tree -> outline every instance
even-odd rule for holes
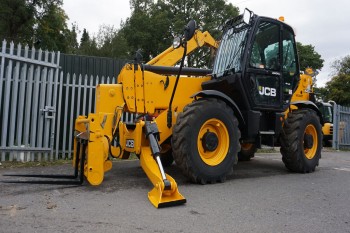
[[[79,48],[77,53],[80,55],[97,56],[97,45],[96,41],[92,40],[87,30],[84,27],[80,43]]]
[[[326,94],[326,100],[332,100],[341,105],[348,106],[350,106],[350,91],[349,93],[350,87],[350,55],[347,56],[334,62],[333,66],[335,76],[328,82],[326,84],[327,93]]]
[[[99,29],[98,36],[95,38],[97,42],[98,54],[98,56],[105,57],[113,57],[124,58],[127,54],[127,43],[123,35],[123,32],[120,32],[112,26],[110,25],[101,25]]]
[[[334,62],[333,61],[332,67],[334,71],[333,73],[334,75],[341,74],[349,75],[350,73],[350,55],[348,55],[343,58],[339,59]]]
[[[314,92],[316,96],[317,99],[321,99],[322,101],[326,102],[331,99],[328,99],[329,92],[327,88],[325,87],[314,87]]]
[[[34,18],[34,10],[32,6],[28,4],[26,0],[0,0],[0,40],[4,39],[15,42],[15,43],[20,42],[28,43],[32,41],[31,40],[33,32]]]
[[[67,33],[67,37],[66,39],[68,43],[67,42],[67,46],[66,53],[75,54],[77,54],[79,47],[79,45],[77,39],[77,34],[79,33],[79,29],[77,24],[73,23],[72,26],[72,30],[68,30]]]
[[[130,54],[142,47],[145,57],[145,61],[157,55],[171,45],[174,35],[179,35],[183,33],[184,27],[190,19],[196,20],[199,28],[204,31],[207,30],[214,36],[218,37],[219,33],[218,27],[223,24],[226,20],[234,17],[238,15],[238,8],[231,4],[227,4],[227,0],[204,0],[200,1],[172,0],[159,0],[155,3],[149,0],[130,0],[132,12],[131,16],[126,21],[122,23],[122,30],[130,48]],[[195,65],[199,67],[204,67],[207,63],[208,59],[202,57],[211,53],[207,50],[202,50],[191,56],[188,62],[190,66]]]
[[[319,54],[315,51],[315,47],[310,44],[311,45],[303,45],[302,43],[298,42],[297,43],[297,47],[299,58],[299,60],[300,70],[304,70],[309,67],[314,69],[315,70],[321,70],[323,66],[324,60],[325,59],[322,59],[320,54]]]
[[[69,52],[69,42],[72,42],[72,37],[74,36],[67,26],[66,22],[68,18],[63,9],[61,8],[62,2],[58,0],[42,0],[40,1],[32,1],[36,3],[36,11],[35,15],[36,19],[35,31],[34,36],[35,36],[34,40],[38,41],[38,45],[43,49],[53,50],[57,51],[58,50],[62,52]],[[74,38],[72,43],[76,44],[76,38]],[[74,47],[75,45],[71,46]],[[69,40],[66,39],[69,38]]]
[[[43,49],[53,50],[57,50],[64,52],[74,53],[77,48],[77,38],[76,28],[73,28],[71,32],[67,26],[68,17],[62,8],[62,0],[0,0],[0,39],[6,39],[6,40],[34,45]]]
[[[81,55],[93,56],[108,57],[129,58],[127,43],[123,34],[123,33],[115,29],[114,26],[106,25],[101,25],[99,29],[98,35],[92,38],[90,36],[87,30],[83,28],[83,33],[82,35],[78,52]]]
[[[146,57],[144,58],[147,60],[154,56],[158,54],[170,45],[171,42],[169,34],[169,20],[170,18],[169,11],[166,10],[162,12],[152,5],[152,10],[144,11],[136,7],[134,9],[130,18],[123,22],[121,26],[121,30],[130,48],[130,54],[134,54],[135,51],[141,48]]]
[[[327,96],[327,100],[332,100],[341,105],[348,106],[350,106],[350,91],[349,93],[350,87],[350,75],[348,74],[340,74],[332,78],[332,80],[326,83],[326,88],[327,88],[329,92]]]
[[[80,41],[80,45],[81,45],[89,41],[90,39],[90,37],[88,32],[85,27],[83,30],[82,36]]]

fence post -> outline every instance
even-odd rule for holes
[[[17,142],[18,146],[25,146],[24,141],[24,137],[22,140],[24,129],[24,125],[25,117],[24,119],[25,107],[25,99],[30,97],[25,95],[26,86],[30,85],[26,84],[28,68],[28,64],[24,63],[21,69],[20,80],[19,100],[18,105],[17,112],[18,110],[17,116],[18,114],[17,133]],[[29,48],[27,44],[24,49],[24,58],[28,58],[28,52]],[[27,160],[26,156],[23,156],[23,158],[19,157],[21,161],[27,161]],[[17,156],[21,155],[27,155],[27,153],[21,153]]]
[[[3,56],[1,56],[1,60],[0,75],[0,93],[2,93],[3,82],[4,78],[5,66],[5,57]],[[2,43],[2,53],[3,55],[6,51],[6,44],[7,44],[6,40],[3,40]],[[0,110],[3,108],[1,108],[2,106],[2,95],[0,95]]]
[[[54,154],[55,142],[55,136],[58,132],[59,131],[55,132],[56,121],[58,125],[58,123],[60,120],[61,119],[57,118],[57,108],[58,110],[59,106],[57,106],[57,96],[59,81],[59,72],[60,66],[59,68],[60,56],[60,52],[57,52],[57,54],[53,53],[53,64],[55,63],[54,61],[55,55],[57,55],[56,66],[57,66],[55,70],[54,71],[54,82],[53,80],[54,86],[54,91],[52,103],[52,106],[56,106],[55,112],[53,113],[54,117],[54,119],[51,123],[51,134],[50,139],[51,137],[50,143],[51,151],[50,156],[50,160],[53,160]],[[56,152],[55,154],[58,155],[58,147],[56,148]],[[62,85],[63,84],[59,85],[62,86]]]
[[[332,147],[333,149],[337,149],[337,142],[338,126],[337,116],[338,114],[337,105],[334,101],[333,110],[333,132],[332,143]]]
[[[33,64],[30,64],[30,66],[28,72],[28,76],[27,81],[28,79],[27,85],[26,102],[25,113],[24,132],[24,144],[25,146],[29,146],[31,142],[30,143],[30,139],[31,131],[30,133],[31,126],[30,122],[31,116],[32,115],[30,111],[32,106],[33,89],[35,68]],[[36,51],[35,47],[33,47],[31,51],[31,59],[34,60]],[[32,153],[27,153],[27,161],[33,160],[32,159]]]
[[[4,79],[5,67],[5,58],[3,55],[1,58],[0,76],[0,107],[0,111],[5,112],[2,109],[2,92]],[[6,48],[7,44],[6,40],[3,40],[2,43],[2,54],[4,54],[6,52]],[[4,161],[5,159],[5,152],[1,153],[1,161]],[[3,146],[3,143],[1,138],[0,137],[1,141],[0,145]],[[0,123],[1,125],[1,121]]]
[[[7,143],[8,129],[8,123],[10,103],[11,82],[12,76],[12,70],[13,62],[10,58],[8,65],[6,69],[5,78],[5,82],[4,99],[4,103],[2,111],[3,112],[2,125],[1,145],[2,147],[6,147]],[[14,44],[12,41],[10,44],[10,55],[13,55],[14,49]],[[6,153],[2,151],[2,159],[4,162]]]
[[[16,117],[17,111],[17,103],[18,91],[19,83],[20,67],[20,63],[18,60],[15,64],[15,66],[14,71],[12,77],[12,90],[10,102],[10,116],[9,125],[10,127],[8,132],[9,134],[9,140],[8,144],[10,148],[14,146],[15,136]],[[22,44],[18,44],[17,47],[17,56],[20,56],[22,46],[20,45]],[[9,160],[13,161],[15,153],[11,152]]]
[[[59,155],[58,156],[59,150],[59,144],[60,140],[59,139],[61,132],[61,126],[60,128],[61,123],[61,119],[62,103],[62,97],[63,91],[62,93],[63,85],[63,73],[61,70],[59,77],[60,77],[58,81],[58,79],[57,80],[59,87],[58,100],[57,115],[55,116],[59,116],[57,118],[56,138],[56,146],[55,159],[58,159]],[[58,75],[56,76],[58,77]],[[58,71],[57,72],[58,74]]]

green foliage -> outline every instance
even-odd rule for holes
[[[165,5],[160,5],[160,8],[156,7],[152,2],[152,6],[144,8],[146,9],[149,8],[148,11],[140,9],[134,6],[132,14],[122,25],[122,29],[121,30],[127,42],[130,47],[130,53],[133,54],[137,49],[141,48],[148,59],[149,58],[153,57],[161,52],[170,45],[172,40],[170,39],[171,35],[169,32],[170,18],[169,11],[167,10]]]
[[[24,0],[0,0],[0,40],[5,39],[9,41],[30,43],[33,32],[33,25],[35,21],[34,16],[34,11],[33,7]]]
[[[0,0],[0,39],[4,39],[11,41],[34,45],[43,49],[53,50],[57,50],[64,52],[74,53],[78,46],[76,37],[77,37],[76,27],[73,27],[72,31],[68,29],[66,22],[69,19],[62,8],[62,0]]]
[[[208,30],[216,39],[219,35],[218,26],[222,24],[227,20],[238,15],[238,8],[224,0],[187,1],[183,0],[130,0],[130,6],[132,10],[131,16],[122,22],[120,30],[108,25],[101,25],[97,36],[91,36],[85,28],[79,44],[77,38],[79,31],[78,25],[73,24],[71,31],[67,26],[68,17],[62,8],[62,0],[0,0],[0,39],[34,45],[43,49],[56,50],[66,53],[86,55],[125,58],[131,58],[139,47],[143,50],[145,61],[159,54],[171,45],[174,36],[182,34],[184,27],[190,19],[195,19],[200,29],[204,31]],[[188,60],[188,65],[202,67],[208,64],[208,57],[202,57],[210,54],[209,49],[204,49],[192,55]]]
[[[46,7],[40,15],[40,18],[37,18],[37,27],[35,33],[35,38],[38,42],[39,47],[43,49],[53,50],[55,51],[59,50],[63,52],[67,52],[68,44],[65,38],[70,37],[70,32],[67,27],[66,22],[68,18],[64,12],[62,8],[54,4],[47,4]]]
[[[80,41],[80,45],[78,50],[78,54],[83,55],[91,56],[123,58],[128,58],[128,48],[126,40],[122,32],[116,30],[113,26],[105,25],[101,25],[99,29],[98,35],[91,38],[89,34],[85,28]]]
[[[218,27],[227,20],[238,15],[238,9],[231,4],[227,4],[227,0],[204,0],[200,1],[172,0],[160,0],[156,2],[148,0],[131,0],[132,15],[122,24],[122,30],[129,46],[129,52],[131,55],[135,51],[140,48],[144,51],[144,59],[147,60],[157,55],[171,45],[174,35],[181,35],[186,24],[192,19],[196,20],[199,28],[204,31],[208,30],[214,37],[218,37],[219,33]],[[188,62],[189,67],[195,65],[199,67],[207,66],[208,58],[203,58],[204,55],[210,55],[209,51],[204,49],[192,55]]]
[[[95,39],[97,41],[97,45],[98,51],[97,56],[106,57],[113,57],[124,58],[127,54],[127,44],[125,39],[122,33],[120,33],[112,26],[106,25],[102,25],[99,30],[98,35]]]
[[[80,55],[84,55],[97,56],[97,46],[96,41],[91,39],[89,34],[87,30],[84,27],[77,54],[78,53]]]
[[[297,43],[297,47],[299,58],[299,60],[300,70],[304,70],[309,67],[314,69],[315,70],[320,69],[318,70],[322,69],[324,61],[325,60],[321,58],[321,55],[316,52],[314,46],[310,45],[303,45],[302,43],[298,42]]]
[[[314,87],[314,93],[316,94],[316,98],[319,99],[320,99],[325,102],[329,102],[327,101],[331,99],[328,99],[329,91],[327,88],[323,87]]]
[[[350,73],[350,55],[348,55],[341,59],[336,60],[332,65],[333,70],[335,75],[338,74],[338,75],[341,74],[349,75]]]
[[[67,46],[66,53],[72,54],[76,54],[79,46],[79,44],[77,40],[77,35],[79,32],[78,25],[74,24],[72,24],[72,30],[68,30],[66,34],[67,36],[66,38],[67,42]]]
[[[349,93],[350,87],[350,75],[348,74],[340,74],[334,77],[333,77],[331,81],[327,82],[326,87],[329,91],[327,98],[327,99],[332,100],[341,105],[348,106],[350,105],[350,91]]]
[[[341,105],[346,106],[350,106],[350,55],[347,56],[334,62],[333,67],[335,76],[330,81],[326,83],[326,87],[325,87],[327,90],[326,95],[326,99],[328,100],[332,100]]]

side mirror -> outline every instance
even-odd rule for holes
[[[184,32],[184,36],[186,41],[189,41],[193,36],[195,32],[196,26],[197,28],[196,21],[194,20],[190,20],[186,27],[185,26]]]
[[[245,9],[243,15],[243,22],[249,25],[250,24],[250,20],[253,14],[253,12],[246,8]]]

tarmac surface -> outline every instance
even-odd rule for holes
[[[177,180],[179,191],[188,199],[186,204],[174,207],[157,209],[148,201],[147,194],[152,187],[137,160],[130,161],[114,162],[112,170],[106,174],[104,182],[99,186],[91,186],[86,182],[81,186],[24,184],[16,184],[0,183],[0,232],[157,232],[265,232],[343,232],[350,232],[350,152],[323,151],[319,166],[314,173],[308,174],[290,173],[283,165],[280,153],[257,153],[252,161],[238,163],[234,168],[234,174],[228,177],[226,182],[207,185],[192,184],[187,181],[175,165],[165,170]],[[68,164],[45,167],[15,168],[0,168],[0,182],[18,179],[25,180],[30,178],[5,177],[1,175],[25,173],[59,174],[72,172],[72,167]]]

